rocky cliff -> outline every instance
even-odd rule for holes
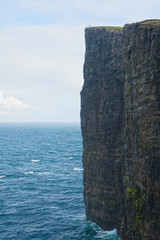
[[[124,65],[125,69],[124,73],[125,77],[124,86],[124,115],[125,119],[124,126],[124,152],[123,171],[122,175],[123,179],[124,196],[125,202],[125,216],[123,226],[122,224],[124,234],[127,239],[155,239],[153,240],[160,239],[160,134],[160,51],[160,21],[145,21],[143,22],[124,26]]]
[[[95,222],[104,229],[110,230],[116,227],[124,240],[160,240],[160,139],[160,41],[160,21],[156,20],[151,20],[138,23],[125,25],[124,29],[113,27],[96,27],[85,29],[86,48],[84,68],[84,85],[81,94],[81,124],[83,140],[84,191],[84,196],[87,218]]]
[[[121,216],[120,204],[121,199],[120,195],[122,178],[121,177],[121,150],[121,132],[123,105],[123,88],[122,53],[122,29],[100,27],[102,28],[87,28],[85,32],[86,42],[86,51],[84,69],[84,76],[85,80],[81,95],[81,121],[83,140],[83,147],[84,183],[85,187],[84,192],[84,196],[85,200],[87,217],[98,224],[105,229],[112,229],[116,226],[119,227]]]

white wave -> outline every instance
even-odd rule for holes
[[[38,175],[49,175],[51,173],[49,172],[42,172],[38,173]]]
[[[0,178],[5,178],[5,175],[1,175],[3,176],[0,176]]]
[[[35,160],[33,159],[30,161],[35,162],[39,162],[41,160]]]
[[[117,235],[117,229],[114,228],[114,229],[110,231],[106,231],[107,233],[112,235],[113,234]]]
[[[25,175],[29,174],[33,174],[33,172],[31,171],[29,172],[24,172],[24,174],[27,174]]]
[[[83,171],[83,168],[73,168],[74,171]]]

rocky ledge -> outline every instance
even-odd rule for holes
[[[81,95],[81,124],[83,140],[84,191],[84,198],[85,202],[87,219],[94,221],[101,227],[106,230],[117,228],[122,239],[127,240],[156,240],[160,239],[160,142],[160,20],[148,20],[142,22],[124,25],[124,28],[118,27],[91,27],[85,29],[86,50],[84,68],[84,83]]]

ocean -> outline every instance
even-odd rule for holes
[[[79,124],[75,124],[31,123],[1,123],[0,126],[0,240],[58,240],[93,240],[97,239],[110,240],[115,240],[120,238],[116,235],[116,230],[108,232],[104,231],[95,224],[86,220],[85,213],[85,209],[83,199],[83,171],[81,159],[82,153],[82,138]]]

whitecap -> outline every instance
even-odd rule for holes
[[[83,171],[83,168],[73,168],[74,171]]]
[[[3,176],[0,176],[0,178],[5,178],[5,175],[1,175]]]
[[[30,161],[35,162],[39,162],[41,160],[35,160],[33,159]]]
[[[31,172],[25,172],[23,173],[27,175],[28,174],[33,174],[32,170]]]
[[[114,229],[110,231],[106,231],[107,233],[113,235],[111,234],[117,235],[117,229],[114,228]]]
[[[38,175],[49,175],[51,173],[49,172],[42,172],[38,173]]]

